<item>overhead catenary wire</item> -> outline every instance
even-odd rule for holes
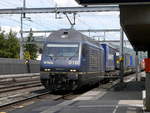
[[[19,6],[22,5],[17,3],[19,2],[11,2],[4,0],[5,1],[1,0],[0,2],[3,4],[5,4],[10,7],[14,6],[17,7],[15,6]]]
[[[47,23],[45,20],[44,23],[40,20],[37,21],[41,21],[40,22],[34,21],[38,19],[37,18],[37,17],[32,16],[31,19],[32,17],[33,23],[34,23],[38,25],[39,24],[48,29],[50,29],[50,27],[56,28],[56,26],[58,26],[57,22],[55,23],[54,21],[52,24],[50,20],[47,20]],[[42,18],[49,18],[49,15],[45,15],[47,16]],[[39,15],[39,17],[40,17],[40,16]],[[50,17],[51,19],[51,16]],[[32,22],[32,21],[31,20],[31,22]],[[62,26],[61,25],[61,27],[62,27]]]
[[[96,19],[96,20],[98,23],[101,23],[99,25],[106,26],[106,23],[104,23],[103,19],[101,19],[99,20],[99,18]],[[91,15],[92,18],[94,16],[95,17],[96,16],[100,17],[101,15],[97,15],[95,13],[90,13],[90,14],[88,14],[88,16]],[[109,34],[109,32],[107,32]],[[110,35],[112,35],[111,33]],[[99,21],[98,20],[99,20]],[[112,36],[113,37],[113,36]],[[107,37],[106,38],[107,38]]]
[[[53,22],[47,22],[47,25],[46,23],[45,25],[46,22],[42,23],[41,21],[44,21],[41,19],[44,19],[39,16],[39,18],[42,18],[37,21],[37,18],[30,23],[29,23],[31,27],[32,23],[38,26],[35,27],[43,28],[41,27],[43,27],[47,29],[50,29],[51,27],[57,29],[58,28],[62,28],[62,24],[57,24],[57,22],[51,23]],[[92,26],[85,22],[81,19],[78,19],[81,23],[87,27],[88,25],[88,28],[92,28]],[[14,5],[17,3],[14,3],[6,1],[6,4],[10,3],[10,4]],[[44,4],[44,1],[42,0],[39,1],[43,4]],[[22,3],[24,1],[22,0],[18,0]],[[55,4],[54,0],[52,0],[54,2]],[[26,23],[26,22],[27,21],[23,22]],[[47,0],[48,1],[50,0]],[[59,23],[59,22],[58,21],[58,23]],[[27,24],[27,26],[28,26],[28,25]],[[40,27],[39,26],[40,24]],[[65,25],[64,24],[64,26],[65,26]],[[46,1],[46,0],[45,0],[45,1]]]
[[[41,23],[37,22],[34,20],[33,20],[29,23],[32,23],[36,25],[36,27],[42,28],[41,27],[41,26],[47,29],[48,29],[50,28],[46,26],[49,26],[47,24],[45,25]],[[9,18],[7,14],[7,16],[5,15],[0,17],[1,18],[6,18],[11,21],[13,21],[17,23],[19,24],[17,25],[20,25],[20,21],[18,19],[10,18],[12,15],[9,15]],[[23,25],[26,25],[24,26],[29,27],[31,24],[30,25],[26,24],[26,21],[24,21]],[[20,18],[19,17],[19,19],[20,19]]]
[[[5,17],[4,16],[0,16],[0,18],[5,18],[6,18],[11,21],[13,21],[17,23],[19,23],[20,26],[20,21],[16,20],[16,19],[5,16]],[[29,25],[25,24],[23,24],[27,26]]]
[[[79,18],[77,18],[79,22],[80,21],[83,25],[88,26],[88,29],[91,29],[92,26],[86,23],[86,22]]]
[[[4,3],[0,1],[0,6],[3,7],[5,6],[5,8],[9,8],[11,6],[8,4]]]

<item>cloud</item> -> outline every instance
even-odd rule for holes
[[[19,32],[20,31],[20,27],[19,26],[13,27],[7,26],[3,26],[2,25],[1,30],[5,30],[3,31],[8,32],[11,30],[15,32]]]
[[[73,0],[54,0],[54,1],[57,5],[59,7],[66,7],[67,5],[67,7],[80,6]]]

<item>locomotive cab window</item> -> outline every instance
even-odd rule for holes
[[[77,44],[47,44],[46,49],[46,55],[52,57],[72,57],[70,58],[74,57],[78,57],[79,53],[79,45]]]

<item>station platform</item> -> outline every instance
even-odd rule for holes
[[[40,113],[141,113],[143,110],[143,106],[142,93],[143,87],[142,83],[138,82],[128,82],[126,88],[122,91],[108,91],[97,89],[90,91],[75,99],[71,101],[66,101],[62,103],[48,109]],[[133,88],[134,84],[136,86]]]
[[[47,99],[40,102],[34,103],[27,106],[10,112],[11,113],[143,113],[143,103],[142,92],[145,88],[145,82],[143,81],[138,81],[138,82],[133,79],[130,81],[124,83],[125,87],[122,88],[124,89],[118,90],[117,86],[115,86],[109,89],[104,88],[100,87],[96,88],[81,95],[71,100],[55,101],[49,100]]]

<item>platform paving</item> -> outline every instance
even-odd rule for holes
[[[142,82],[131,82],[127,83],[126,82],[126,86],[123,90],[117,91],[112,90],[108,91],[98,89],[91,91],[90,91],[79,97],[71,101],[66,101],[53,107],[49,107],[51,108],[45,110],[42,112],[40,113],[142,113],[143,108],[142,91],[144,87]],[[134,86],[135,84],[135,88]]]
[[[137,82],[133,81],[131,82],[125,83],[125,87],[123,89],[115,90],[118,88],[114,87],[108,90],[100,88],[97,88],[87,92],[80,96],[72,100],[68,100],[60,102],[48,100],[48,99],[44,101],[35,103],[20,109],[17,109],[13,111],[8,112],[11,113],[143,113],[143,105],[142,92],[144,89],[144,82]]]

